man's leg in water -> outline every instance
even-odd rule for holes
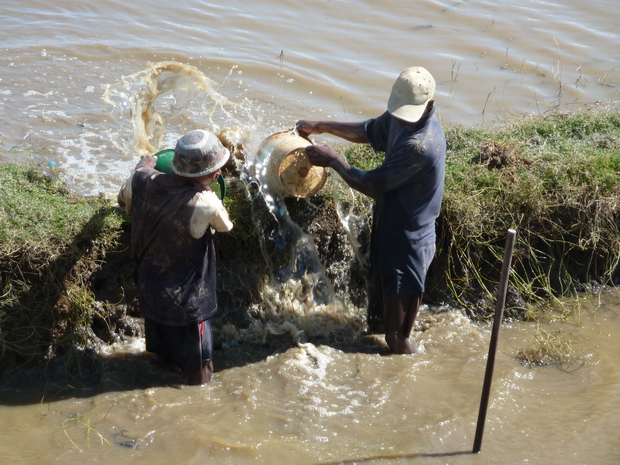
[[[188,372],[188,381],[190,385],[201,385],[209,383],[211,381],[214,369],[212,360],[203,364],[202,369]]]
[[[198,353],[202,358],[201,370],[188,371],[188,380],[190,385],[201,385],[209,383],[211,381],[214,369],[212,360],[213,346],[213,339],[211,326],[208,319],[199,323],[198,326],[200,341],[199,340],[200,347]]]
[[[385,336],[387,344],[393,352],[400,354],[412,354],[417,352],[417,347],[410,341],[410,334],[413,328],[422,299],[422,293],[401,293],[399,294],[384,295],[384,312]]]

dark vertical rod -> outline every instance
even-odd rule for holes
[[[491,387],[498,341],[506,298],[509,274],[510,270],[516,234],[515,230],[509,229],[507,235],[504,254],[502,270],[494,320],[491,337],[484,381],[479,412],[473,449],[473,453],[479,453],[481,449],[482,438],[483,434]]]

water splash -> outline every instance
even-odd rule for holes
[[[253,211],[253,221],[270,280],[262,289],[262,299],[248,311],[261,318],[260,331],[264,334],[272,326],[287,320],[300,330],[287,332],[300,340],[300,332],[311,334],[337,332],[338,328],[348,327],[347,332],[361,332],[364,320],[363,311],[335,294],[333,286],[319,257],[313,237],[305,232],[291,217],[287,208],[284,194],[270,174],[269,166],[271,153],[260,150],[259,140],[265,137],[265,128],[260,128],[261,110],[246,100],[238,102],[222,94],[220,85],[192,66],[174,62],[161,62],[148,65],[146,69],[122,79],[119,83],[107,86],[103,97],[105,105],[110,105],[124,127],[117,134],[109,134],[114,143],[126,153],[144,156],[173,145],[180,136],[189,130],[199,127],[211,129],[235,155],[233,160],[249,199],[257,191],[276,228],[269,228]],[[350,239],[357,235],[356,218],[351,207],[341,207],[346,203],[338,201],[340,218]],[[346,189],[340,188],[339,198],[346,195]],[[352,242],[357,248],[357,239]],[[352,254],[362,257],[357,251]]]
[[[329,273],[319,257],[314,237],[306,232],[293,220],[287,207],[286,196],[273,178],[273,170],[268,169],[271,153],[258,151],[246,159],[245,172],[246,182],[256,185],[266,208],[276,226],[270,229],[260,222],[256,222],[263,256],[273,280],[262,290],[262,303],[254,305],[252,313],[261,315],[265,321],[291,321],[308,336],[332,337],[339,334],[345,339],[357,337],[365,328],[365,308],[353,304],[348,294],[337,293],[328,275],[337,275],[344,281],[345,269]],[[340,220],[346,224],[347,236],[351,238],[345,260],[350,263],[364,253],[354,250],[358,243],[357,236],[362,225],[356,222],[359,218],[353,212],[353,207],[345,202],[340,202],[350,191],[334,187],[339,190],[338,207]],[[312,209],[311,199],[298,199],[294,202],[306,202]],[[294,341],[302,340],[297,333],[291,332]]]
[[[112,106],[112,114],[119,113],[120,120],[131,125],[119,134],[110,134],[112,141],[124,152],[144,156],[152,154],[162,148],[162,144],[172,146],[181,135],[195,128],[208,128],[216,134],[225,126],[229,128],[226,132],[229,138],[233,135],[237,138],[242,137],[242,133],[253,132],[258,124],[251,111],[250,103],[246,100],[235,103],[218,90],[223,84],[218,84],[193,66],[175,62],[149,63],[146,69],[125,77],[118,83],[106,86],[103,98],[104,105]],[[131,138],[120,136],[129,130],[132,134]],[[228,75],[236,68],[232,66]]]

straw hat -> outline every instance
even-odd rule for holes
[[[399,76],[393,85],[391,94],[389,98],[387,107],[389,112],[396,117],[408,122],[417,122],[423,114],[429,101],[433,98],[435,89],[435,81],[431,74],[423,67],[411,67],[404,70]]]

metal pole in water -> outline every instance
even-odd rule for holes
[[[516,233],[515,229],[509,229],[507,233],[501,277],[491,337],[484,381],[479,412],[473,449],[473,453],[479,453],[481,448],[482,439],[492,380],[498,339],[502,320],[506,297],[509,276]]]

